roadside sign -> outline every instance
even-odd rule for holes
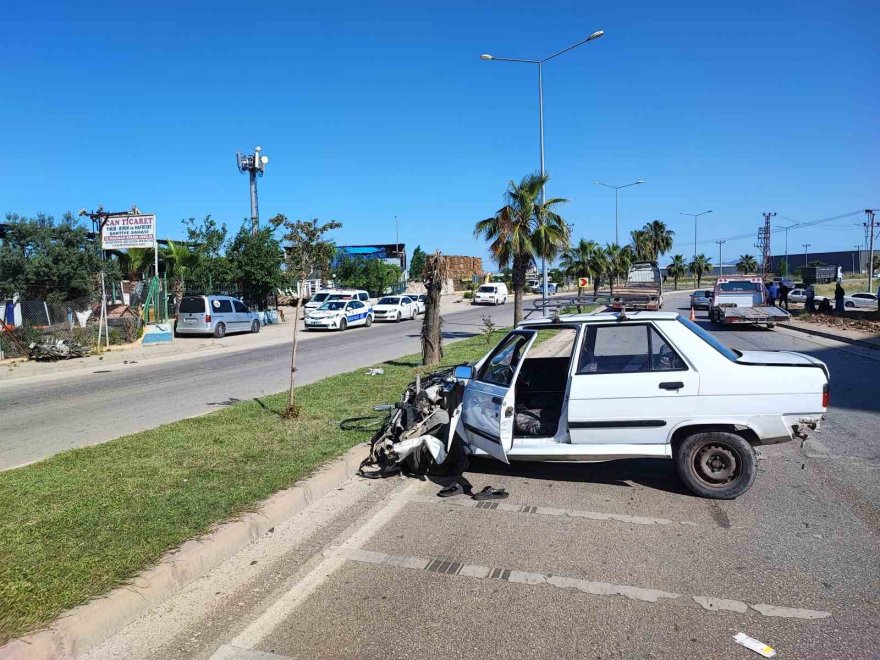
[[[588,278],[584,277],[580,277],[578,280],[578,286],[582,288],[585,287],[589,286],[589,283]]]
[[[147,248],[153,248],[156,243],[156,215],[123,215],[121,216],[113,216],[106,218],[102,230],[102,249]]]

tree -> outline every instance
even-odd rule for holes
[[[631,249],[621,247],[621,246],[615,243],[606,246],[605,251],[607,262],[607,273],[609,277],[610,292],[613,296],[614,280],[618,280],[622,277],[627,278],[633,259],[633,253]]]
[[[426,257],[426,253],[422,250],[420,246],[417,246],[413,253],[410,261],[409,278],[414,280],[421,281],[425,269]]]
[[[168,241],[168,247],[161,253],[166,265],[166,275],[172,277],[172,288],[176,303],[179,304],[184,294],[186,280],[191,277],[193,271],[199,263],[199,255],[191,251],[187,244]]]
[[[437,365],[443,357],[442,338],[442,318],[440,314],[440,302],[443,285],[448,277],[448,268],[447,259],[438,251],[426,257],[424,266],[422,270],[422,279],[426,288],[426,303],[421,335],[422,365]]]
[[[631,238],[631,247],[636,261],[653,261],[655,258],[653,250],[653,246],[649,234],[644,230],[633,230],[630,232]]]
[[[693,259],[688,266],[688,268],[692,274],[697,278],[697,288],[701,287],[701,282],[702,276],[711,271],[712,267],[710,259],[701,253]]]
[[[298,330],[301,305],[306,279],[316,270],[326,271],[335,253],[335,245],[324,237],[326,233],[342,226],[340,222],[332,221],[322,224],[316,219],[308,221],[291,221],[280,214],[273,219],[277,226],[283,225],[285,230],[284,239],[287,247],[286,260],[288,275],[300,283],[293,323],[293,338],[291,356],[290,385],[285,415],[290,418],[298,417],[298,410],[295,399],[295,383]]]
[[[334,281],[340,286],[348,288],[365,290],[374,296],[381,296],[390,288],[399,282],[402,271],[397,265],[389,264],[382,260],[362,257],[347,257],[338,263],[334,271]]]
[[[118,255],[117,259],[122,274],[128,279],[132,281],[143,279],[153,269],[154,263],[154,248],[128,248],[125,252]]]
[[[595,258],[597,252],[602,252],[597,242],[581,239],[578,243],[564,252],[559,264],[567,275],[574,278],[588,277],[592,279],[596,290],[598,286],[598,280],[602,275],[604,267],[597,273],[595,267],[596,263]],[[583,296],[583,287],[578,283],[578,297]]]
[[[679,254],[672,257],[672,261],[666,268],[667,275],[672,276],[674,280],[674,288],[677,290],[679,278],[687,272],[687,265],[683,256]]]
[[[284,253],[275,233],[283,221],[284,216],[276,216],[265,226],[261,226],[254,233],[249,223],[244,223],[228,248],[227,254],[232,275],[245,295],[253,298],[262,310],[266,307],[269,293],[284,282],[281,267],[284,261]]]
[[[658,261],[660,257],[671,249],[675,232],[666,228],[666,224],[659,220],[653,220],[644,226],[643,231],[647,238],[647,242],[650,247],[650,261]]]
[[[197,222],[194,217],[184,221],[187,233],[187,243],[191,251],[200,258],[190,274],[194,284],[208,292],[217,286],[229,285],[235,279],[232,267],[225,253],[229,247],[228,232],[225,223],[219,224],[208,214],[201,222]]]
[[[548,175],[531,174],[523,178],[519,184],[511,181],[505,194],[505,206],[498,210],[494,216],[476,222],[474,236],[489,241],[489,248],[493,258],[501,268],[511,267],[514,296],[514,324],[518,324],[522,318],[522,298],[526,282],[526,272],[539,256],[549,260],[567,247],[570,233],[569,227],[554,209],[568,200],[557,198],[550,199],[541,204],[539,200],[542,188],[549,179]]]
[[[756,272],[758,266],[755,257],[749,254],[741,255],[736,265],[737,271],[744,274],[752,272],[752,273]]]

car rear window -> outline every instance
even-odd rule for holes
[[[181,301],[179,308],[179,313],[197,313],[201,314],[205,313],[205,299],[201,297],[184,297]]]
[[[713,348],[732,362],[736,362],[739,356],[736,352],[726,346],[719,341],[710,333],[697,324],[684,317],[679,316],[678,321],[683,324],[696,334]]]
[[[718,290],[725,292],[749,292],[760,291],[760,283],[743,282],[726,282],[718,285]]]
[[[317,302],[323,302],[327,298],[329,294],[325,293],[317,293],[312,297],[312,301]]]

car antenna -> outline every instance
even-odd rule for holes
[[[618,322],[626,321],[629,319],[626,315],[625,305],[622,304],[617,319]]]

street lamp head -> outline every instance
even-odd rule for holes
[[[260,152],[261,150],[261,146],[256,146],[255,149],[256,152]]]
[[[266,156],[261,156],[260,160],[263,165],[265,165],[269,162],[269,158]]]
[[[599,38],[603,36],[604,34],[604,30],[598,30],[590,35],[587,40],[587,41],[591,41]]]
[[[645,181],[640,179],[633,183],[636,184],[643,184],[644,182]]]
[[[488,61],[495,59],[492,55],[488,54],[481,54],[480,57],[481,60]]]

